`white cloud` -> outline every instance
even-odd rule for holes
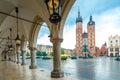
[[[48,45],[52,45],[52,44],[49,39],[48,34],[44,34],[44,36],[43,36],[38,39],[37,40],[37,44],[41,44]]]
[[[64,39],[61,45],[61,47],[68,49],[74,49],[75,48],[76,36],[76,31],[75,33],[76,29],[76,25],[74,25],[68,26],[68,25],[64,27],[63,35],[63,39]]]
[[[120,35],[120,22],[119,24],[120,18],[120,13],[119,15],[120,11],[120,8],[114,8],[116,9],[112,9],[101,14],[97,15],[94,16],[94,19],[96,23],[96,44],[98,47],[102,47],[101,46],[105,41],[108,42],[108,37],[112,36],[111,35],[115,36],[116,34]]]

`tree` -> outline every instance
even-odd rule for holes
[[[54,53],[52,52],[51,51],[50,56],[54,56]]]
[[[65,53],[64,54],[64,50],[65,49],[61,48],[61,54],[64,55]]]
[[[22,56],[22,53],[20,53],[20,56]]]
[[[42,56],[47,56],[46,52],[42,52]]]
[[[37,51],[36,54],[36,56],[42,56],[42,52],[41,51]]]
[[[26,54],[27,57],[31,55],[30,54],[28,51]]]

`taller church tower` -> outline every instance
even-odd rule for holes
[[[83,44],[82,35],[82,24],[83,20],[81,16],[80,15],[80,11],[78,11],[78,17],[76,19],[76,46],[75,53],[76,51],[76,56],[80,56],[79,55],[82,51],[82,49],[81,49],[83,45],[80,44]]]

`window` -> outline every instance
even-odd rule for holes
[[[92,35],[89,37],[92,38]]]
[[[92,38],[90,41],[92,42]]]
[[[92,36],[92,31],[91,34]]]
[[[112,43],[112,41],[109,42]]]
[[[119,40],[116,40],[116,44],[118,41]]]
[[[119,48],[115,48],[115,51],[119,51]]]
[[[113,51],[113,48],[110,48],[110,51]]]

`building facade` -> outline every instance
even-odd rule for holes
[[[107,43],[106,42],[101,46],[99,56],[108,56],[108,52]]]
[[[116,35],[117,36],[110,36],[108,40],[108,46],[109,44],[108,51],[108,56],[116,56],[116,58],[119,54],[120,56],[120,36]]]
[[[48,56],[49,55],[52,53],[53,53],[53,47],[49,45],[37,45],[37,50],[42,52],[46,52]]]
[[[78,11],[78,17],[76,19],[76,43],[75,50],[76,56],[84,55],[83,50],[85,44],[86,46],[85,47],[87,48],[88,52],[88,54],[92,55],[95,54],[95,45],[96,47],[95,42],[95,23],[92,19],[92,16],[90,16],[90,19],[88,23],[87,24],[87,32],[84,32],[83,34],[83,25],[82,27],[83,20],[81,16],[80,15],[80,11]]]
[[[51,55],[49,54],[53,53],[53,46],[49,45],[37,45],[37,50],[42,52],[46,52],[47,55]],[[73,51],[70,49],[66,49],[62,48],[65,54],[66,55],[70,56],[73,55]]]

